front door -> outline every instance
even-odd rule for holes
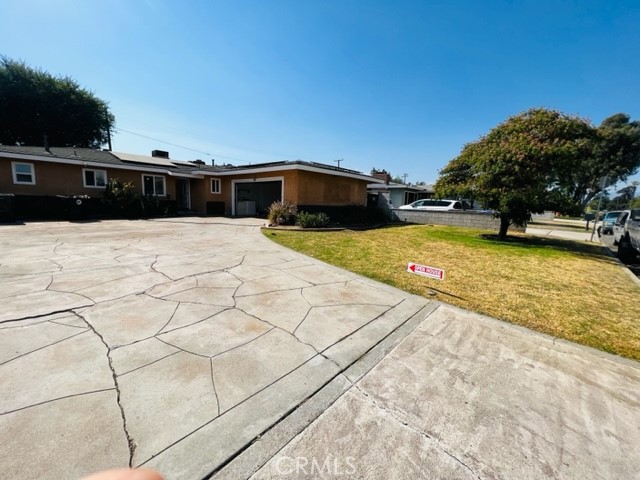
[[[176,182],[176,192],[177,210],[190,210],[191,207],[190,202],[190,180],[186,179],[177,179]]]

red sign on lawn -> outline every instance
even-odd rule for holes
[[[417,264],[410,262],[408,264],[407,271],[413,273],[435,279],[440,280],[444,280],[445,273],[444,270],[433,267]]]

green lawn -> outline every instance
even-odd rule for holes
[[[275,242],[329,263],[416,294],[432,298],[556,336],[638,360],[640,356],[640,289],[614,259],[604,253],[602,247],[592,244],[522,235],[515,235],[504,242],[497,241],[489,232],[455,227],[420,225],[391,227],[366,231],[312,232],[264,230],[264,234]],[[409,261],[445,269],[446,279],[441,282],[405,272]],[[429,290],[437,291],[435,298],[429,295]]]

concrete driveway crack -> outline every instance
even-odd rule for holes
[[[76,314],[75,309],[88,307],[92,305],[81,305],[76,307],[60,310],[56,310],[40,314],[27,316],[16,318],[1,320],[0,324],[2,324],[14,322],[18,322],[24,320],[28,320],[40,318],[44,318],[50,316],[58,314],[67,313],[71,313]],[[45,319],[42,323],[49,321]]]
[[[211,377],[214,394],[216,399],[217,411],[217,416],[221,415],[220,414],[220,404],[219,399],[215,385],[214,375],[213,370],[213,358],[210,358]]]
[[[73,312],[76,316],[86,323],[91,330],[101,341],[107,349],[107,354],[108,366],[111,371],[116,392],[118,408],[119,407],[123,423],[123,429],[128,443],[129,457],[128,466],[133,467],[133,457],[135,452],[136,446],[134,439],[131,436],[127,428],[127,422],[125,413],[121,398],[121,393],[118,381],[118,377],[114,368],[111,355],[111,349],[100,333],[93,327],[93,325],[80,314],[74,311]]]
[[[276,329],[281,331],[288,335],[293,336],[297,342],[304,345],[310,347],[317,354],[336,366],[339,370],[341,368],[334,360],[326,356],[313,345],[309,343],[303,341],[295,335],[295,331],[292,333],[285,329],[249,313],[239,308],[236,308],[247,315],[267,324],[271,326],[272,328],[258,337],[254,338],[249,343],[264,335],[272,330]]]
[[[155,261],[150,265],[150,269],[154,272],[160,274],[166,278],[171,282],[173,282],[176,280],[174,279],[173,279],[161,271],[157,270],[155,267],[156,263],[158,263],[159,259],[158,260],[159,255],[156,255],[155,257]]]
[[[174,310],[171,315],[168,321],[158,330],[154,336],[160,334],[170,323],[174,317],[180,305],[180,302],[177,302],[177,303]]]

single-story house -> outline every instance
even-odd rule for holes
[[[8,146],[0,144],[0,194],[12,194],[16,202],[23,198],[62,196],[102,198],[108,179],[116,178],[123,183],[131,182],[137,192],[144,196],[156,197],[170,203],[176,211],[188,211],[204,214],[249,215],[263,214],[274,201],[287,200],[301,207],[335,207],[351,205],[366,205],[367,185],[380,180],[356,171],[318,163],[301,161],[286,161],[240,166],[210,166],[201,161],[185,162],[170,159],[168,152],[155,150],[148,156],[79,148]]]

